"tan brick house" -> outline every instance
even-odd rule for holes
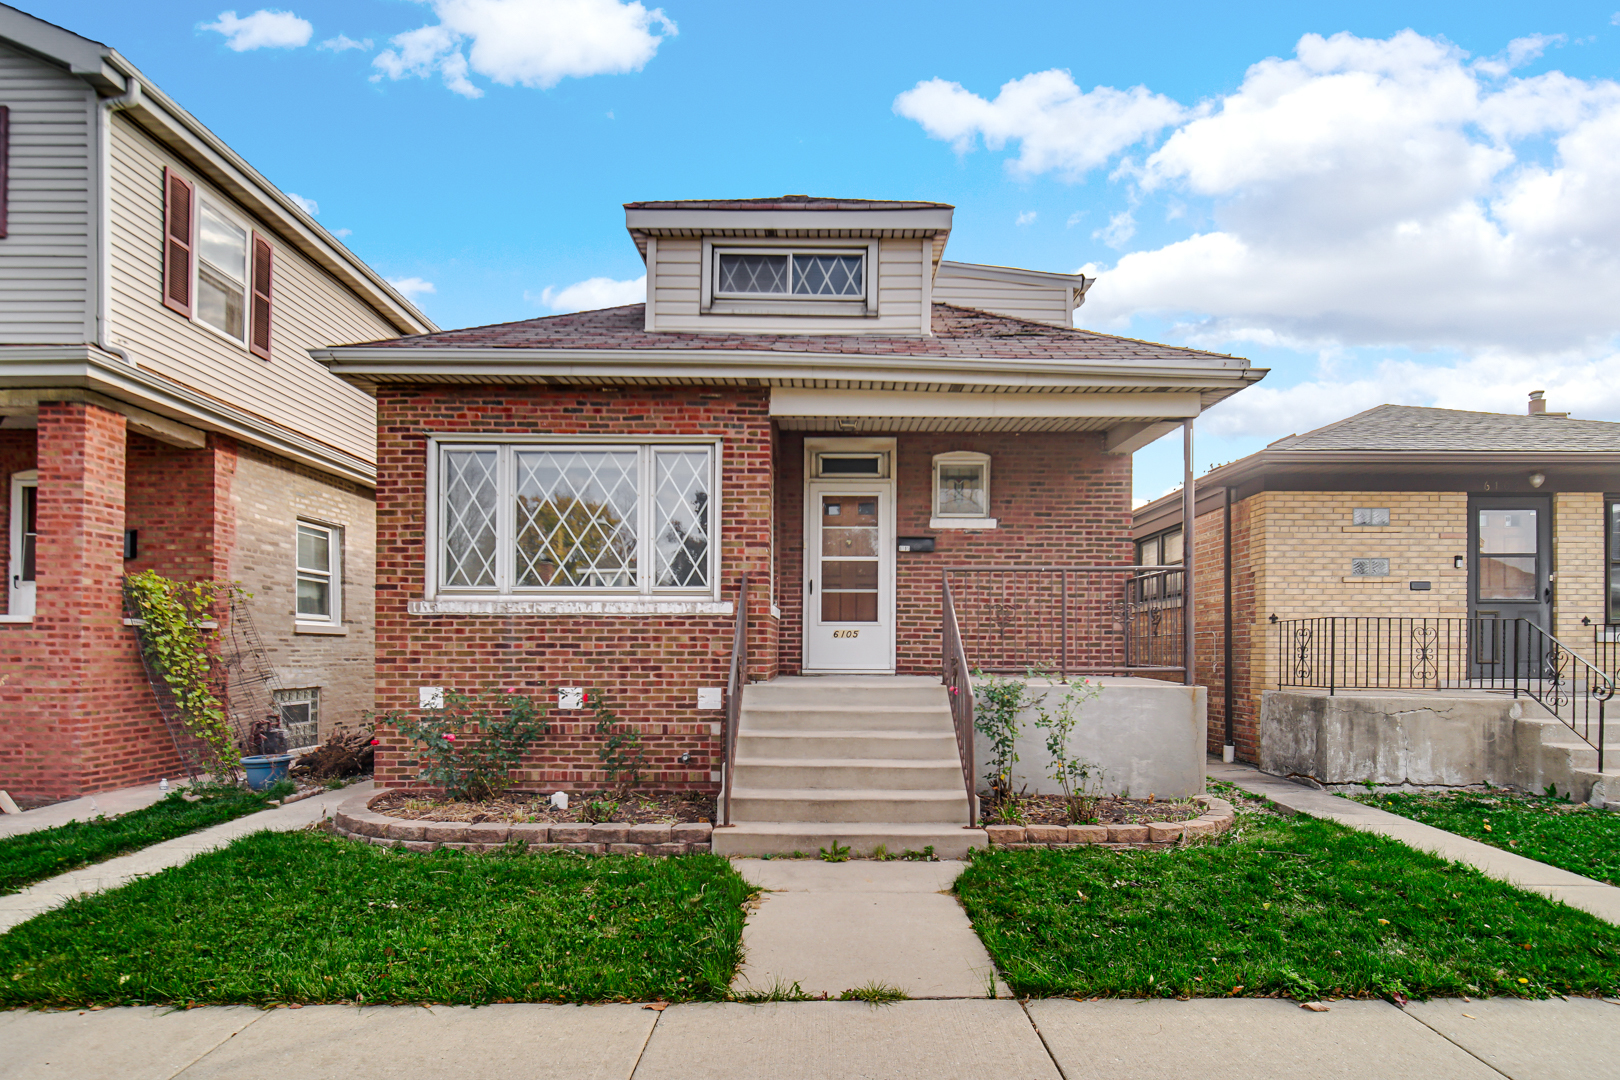
[[[311,741],[337,721],[358,721],[371,704],[375,428],[371,400],[309,359],[311,346],[434,329],[432,324],[302,209],[114,50],[8,7],[0,7],[0,505],[0,536],[8,569],[0,602],[0,786],[22,801],[53,799],[176,774],[179,763],[123,616],[120,585],[126,572],[154,569],[173,578],[242,581],[277,678],[276,687],[296,741]]]
[[[645,735],[651,786],[711,790],[725,774],[724,690],[729,684],[742,580],[748,574],[743,682],[741,733],[732,798],[765,833],[800,810],[849,827],[834,837],[870,842],[852,823],[913,823],[924,834],[969,815],[941,675],[942,576],[950,566],[1101,566],[1129,577],[1131,452],[1264,375],[1237,358],[1128,340],[1071,328],[1087,278],[944,261],[954,210],[943,203],[787,198],[627,204],[626,225],[648,268],[646,303],[314,351],[332,372],[376,398],[379,431],[377,671],[378,708],[413,711],[445,688],[522,687],[569,705],[591,688]],[[1061,621],[1065,659],[1080,657],[1104,631],[1103,607],[1060,609],[1056,590],[1045,608],[1028,596],[962,605],[961,620],[998,612],[1056,643]],[[586,719],[563,708],[554,735],[522,775],[534,789],[601,782]],[[410,783],[415,764],[402,741],[388,736],[377,761],[380,783]],[[942,732],[906,728],[945,709]],[[988,636],[968,662],[991,666]],[[884,759],[909,747],[905,769]],[[820,694],[826,708],[792,712]]]
[[[1422,687],[1444,672],[1414,680],[1412,632],[1477,626],[1477,620],[1526,620],[1592,662],[1611,669],[1613,625],[1620,622],[1620,423],[1586,421],[1547,411],[1540,391],[1531,394],[1527,415],[1515,415],[1384,405],[1315,430],[1278,440],[1260,452],[1212,470],[1198,480],[1194,557],[1203,570],[1194,586],[1199,612],[1196,677],[1211,693],[1210,750],[1232,745],[1239,760],[1260,761],[1262,695],[1295,677],[1284,667],[1296,662],[1297,641],[1278,632],[1295,621],[1337,617],[1402,637],[1359,644],[1363,657],[1386,668],[1336,673],[1340,686]],[[1175,562],[1183,548],[1179,492],[1142,506],[1133,515],[1139,558]],[[1463,671],[1451,682],[1467,686],[1471,673]]]

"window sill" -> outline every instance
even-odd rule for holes
[[[734,602],[691,599],[615,599],[537,600],[508,598],[488,599],[445,599],[409,601],[408,610],[411,615],[573,615],[596,616],[684,615],[734,615]]]
[[[32,622],[35,616],[31,615],[16,615],[4,614],[0,616],[0,624],[27,624]]]
[[[864,300],[792,300],[784,298],[767,300],[714,299],[704,314],[721,315],[749,315],[865,317],[872,313]]]
[[[122,621],[124,626],[139,627],[144,627],[147,622],[143,619],[125,617]],[[194,624],[195,627],[201,629],[218,629],[219,623],[213,620],[204,620]]]
[[[315,622],[295,621],[294,628],[295,635],[347,636],[348,628],[342,624]]]
[[[929,523],[929,528],[936,529],[980,530],[997,529],[999,519],[987,518],[931,517]]]

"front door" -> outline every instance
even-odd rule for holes
[[[804,667],[807,672],[892,673],[894,669],[894,527],[892,488],[886,483],[813,482],[809,485],[805,595]]]
[[[13,473],[11,488],[8,614],[14,618],[30,618],[35,614],[37,533],[38,529],[38,490],[37,471]]]
[[[1472,497],[1469,502],[1470,592],[1470,615],[1477,620],[1500,620],[1504,625],[1492,631],[1487,624],[1479,624],[1476,661],[1483,665],[1499,665],[1510,661],[1515,639],[1510,622],[1522,618],[1545,630],[1549,629],[1552,597],[1550,528],[1550,501],[1545,497]],[[1528,674],[1539,667],[1526,635],[1520,635],[1518,647],[1520,674]]]

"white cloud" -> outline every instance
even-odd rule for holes
[[[369,38],[358,40],[350,38],[341,33],[335,37],[322,41],[317,48],[337,52],[342,52],[350,50],[370,50],[373,46],[373,41]]]
[[[199,29],[215,31],[225,36],[227,48],[240,52],[263,48],[289,48],[305,46],[313,34],[312,24],[290,12],[262,9],[240,19],[234,11],[221,12],[215,23],[199,24]]]
[[[1086,215],[1086,211],[1076,211],[1069,216],[1066,222],[1066,227],[1072,227],[1080,223]]]
[[[315,216],[319,215],[319,209],[317,201],[291,192],[286,192],[288,197],[310,215]]]
[[[450,90],[474,99],[484,91],[470,80],[469,73],[483,75],[502,85],[548,89],[564,78],[638,71],[652,58],[665,37],[677,34],[677,27],[659,8],[649,10],[636,0],[422,0],[431,4],[440,22],[395,36],[373,62],[380,78],[430,77],[437,72]]]
[[[1504,51],[1495,58],[1482,58],[1474,62],[1473,67],[1488,75],[1499,77],[1504,76],[1518,67],[1540,57],[1548,45],[1561,45],[1567,40],[1565,34],[1549,35],[1536,34],[1512,40]]]
[[[1037,219],[1038,212],[1034,211],[1028,211],[1018,213],[1015,224],[1018,226],[1023,226],[1031,224]]]
[[[569,312],[621,306],[644,302],[646,295],[646,279],[644,275],[636,279],[621,281],[606,277],[594,277],[562,288],[548,287],[537,294],[525,292],[525,299],[548,307],[555,312]]]
[[[430,295],[436,293],[436,288],[434,284],[420,277],[414,276],[402,278],[389,278],[388,283],[407,298],[412,300],[421,295]]]
[[[1007,164],[1016,174],[1031,175],[1054,170],[1076,178],[1108,161],[1111,157],[1185,118],[1189,111],[1172,100],[1140,86],[1124,91],[1102,86],[1083,93],[1066,70],[1048,70],[1007,82],[993,101],[987,101],[958,84],[934,77],[897,96],[893,106],[895,113],[918,122],[931,137],[950,142],[959,154],[973,150],[980,135],[991,150],[998,150],[1014,140],[1020,144],[1019,156]]]
[[[1116,249],[1122,248],[1135,234],[1136,226],[1133,214],[1129,209],[1112,214],[1107,225],[1093,232],[1092,236],[1103,240],[1107,245]]]
[[[340,229],[331,230],[332,235],[341,239],[352,235],[352,230],[347,228],[338,228]]]

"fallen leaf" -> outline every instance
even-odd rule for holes
[[[1483,826],[1484,830],[1488,832],[1493,832],[1491,825],[1486,822]]]
[[[1329,1012],[1331,1007],[1321,1002],[1312,1001],[1314,1002],[1304,1002],[1300,1004],[1300,1008],[1314,1012]]]
[[[1384,918],[1380,918],[1376,921],[1381,925],[1389,925],[1390,921]]]
[[[1270,902],[1263,903],[1263,909],[1268,910],[1272,906]]]
[[[1472,1020],[1477,1020],[1477,1017],[1472,1016],[1474,1015],[1463,1013],[1465,1014],[1460,1014],[1465,1017]]]
[[[645,1009],[657,1012],[663,1012],[668,1006],[668,1002],[660,1001],[646,1004],[641,1007]]]
[[[1521,984],[1528,984],[1529,980],[1522,977],[1517,980]]]

